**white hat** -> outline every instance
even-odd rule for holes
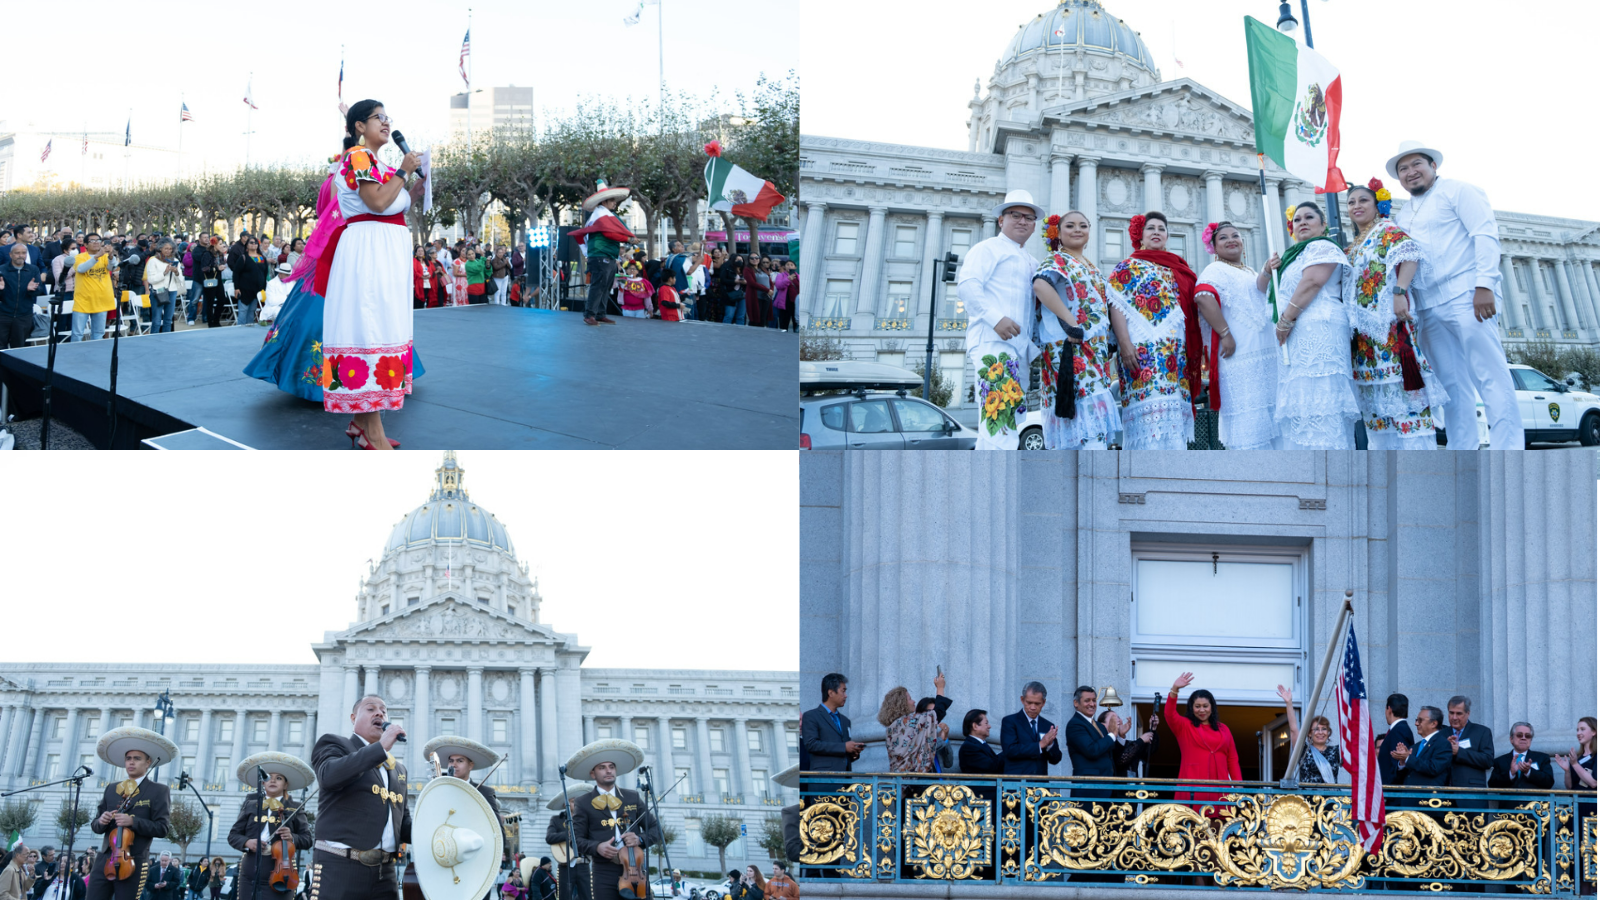
[[[1404,141],[1399,146],[1398,152],[1387,161],[1386,166],[1387,172],[1394,178],[1398,179],[1397,164],[1405,156],[1413,154],[1421,154],[1431,158],[1435,167],[1442,165],[1443,159],[1442,152],[1415,141]]]
[[[311,784],[315,779],[314,773],[306,763],[294,756],[280,752],[269,751],[256,754],[247,758],[240,763],[236,771],[237,776],[242,783],[253,787],[258,783],[255,770],[257,765],[269,775],[277,774],[285,778],[288,791],[299,790]]]
[[[602,202],[611,199],[626,199],[632,191],[626,187],[606,187],[591,195],[583,201],[582,207],[584,211],[591,211]]]
[[[799,764],[797,763],[771,777],[772,781],[782,787],[792,788],[796,789],[800,787],[799,780]]]
[[[1045,209],[1034,202],[1030,192],[1021,189],[1008,192],[1003,202],[994,208],[991,213],[997,220],[1008,208],[1016,206],[1026,206],[1035,211],[1037,217],[1042,217],[1046,215]]]
[[[292,273],[293,269],[293,265],[286,260],[277,264],[276,271],[279,273],[287,275]]]
[[[574,800],[594,789],[594,784],[587,782],[580,782],[567,785],[566,796],[557,791],[547,805],[547,809],[557,811],[565,808],[565,800]]]
[[[138,727],[128,726],[106,731],[100,738],[97,745],[97,753],[102,760],[116,767],[123,767],[126,761],[125,754],[132,749],[141,751],[151,758],[151,767],[156,767],[177,758],[178,752],[173,742],[157,732]]]
[[[581,777],[589,775],[595,765],[605,762],[614,762],[618,776],[628,773],[644,763],[644,752],[633,742],[620,739],[602,739],[590,743],[581,748],[569,759],[568,770],[576,776]]]
[[[434,753],[439,753],[441,767],[445,764],[448,756],[454,754],[465,756],[472,761],[475,770],[483,770],[493,766],[499,759],[499,755],[481,743],[456,735],[440,735],[424,744],[423,759],[431,759]]]

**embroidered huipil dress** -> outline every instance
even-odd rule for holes
[[[1271,450],[1277,430],[1274,418],[1279,362],[1279,353],[1267,295],[1256,287],[1257,272],[1220,261],[1211,262],[1199,277],[1199,282],[1217,287],[1223,315],[1236,346],[1231,357],[1219,357],[1216,378],[1220,392],[1219,440],[1227,450]],[[1209,323],[1202,316],[1200,326],[1207,348],[1213,339]]]
[[[1193,438],[1194,420],[1192,402],[1185,376],[1185,316],[1180,303],[1178,287],[1169,269],[1147,261],[1131,258],[1119,262],[1109,277],[1108,304],[1123,313],[1139,370],[1132,373],[1118,361],[1122,382],[1123,450],[1184,450]]]
[[[1064,253],[1051,253],[1035,275],[1053,286],[1072,318],[1067,324],[1084,330],[1083,343],[1068,342],[1060,319],[1041,303],[1035,301],[1035,342],[1041,347],[1042,421],[1046,449],[1071,448],[1103,449],[1121,426],[1121,415],[1112,388],[1115,372],[1109,345],[1110,331],[1106,281],[1096,267]],[[1071,354],[1076,401],[1073,419],[1056,416],[1055,411],[1059,367],[1064,354]]]
[[[362,183],[384,184],[396,174],[365,148],[356,146],[345,153],[335,185],[341,214],[348,223],[338,239],[329,270],[323,317],[323,400],[326,411],[352,414],[401,408],[412,387],[412,300],[411,238],[407,226],[378,221],[349,222],[356,215],[397,215],[410,208],[410,195],[403,189],[385,210],[369,209],[358,192]]]
[[[1353,422],[1361,416],[1352,387],[1349,318],[1341,299],[1344,279],[1350,277],[1348,258],[1333,242],[1315,239],[1280,273],[1278,291],[1280,318],[1292,300],[1308,266],[1332,263],[1337,267],[1319,291],[1298,314],[1287,341],[1288,364],[1280,370],[1275,415],[1283,449],[1350,449],[1353,445]]]
[[[1357,400],[1372,449],[1437,449],[1435,430],[1442,418],[1436,419],[1448,397],[1442,383],[1429,364],[1417,339],[1414,323],[1408,327],[1415,358],[1424,381],[1423,390],[1405,391],[1401,363],[1399,325],[1393,311],[1393,288],[1400,263],[1414,260],[1419,264],[1418,281],[1427,262],[1422,246],[1389,220],[1381,220],[1347,252],[1354,271],[1345,281],[1344,298],[1354,332],[1351,344],[1352,372]]]

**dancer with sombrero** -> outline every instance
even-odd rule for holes
[[[423,757],[431,761],[436,753],[444,775],[472,782],[471,775],[477,769],[490,770],[500,761],[500,756],[485,745],[458,735],[439,735],[425,743]],[[509,838],[505,831],[503,814],[495,791],[485,779],[473,785],[489,804],[501,829],[501,860],[510,860],[512,851]]]
[[[313,843],[312,828],[304,813],[296,814],[302,805],[293,801],[288,792],[304,789],[316,779],[309,766],[298,758],[279,752],[263,752],[247,758],[240,763],[236,773],[241,783],[254,787],[258,784],[259,770],[267,775],[260,791],[252,791],[244,800],[227,839],[230,846],[242,852],[235,895],[241,898],[250,898],[253,884],[260,882],[259,895],[270,896],[272,892],[268,885],[274,865],[272,846],[278,839],[289,838],[298,852],[310,849]]]
[[[105,837],[94,860],[88,884],[87,900],[140,900],[144,894],[149,867],[148,852],[152,839],[166,837],[168,830],[170,797],[168,787],[148,777],[150,770],[177,757],[177,749],[171,741],[156,732],[136,727],[121,727],[102,734],[97,746],[98,755],[105,762],[125,770],[126,778],[106,787],[96,815],[90,822],[90,830]],[[125,827],[131,829],[135,838],[126,849],[136,869],[129,877],[109,880],[105,873],[107,856],[111,853],[114,835]]]
[[[556,794],[546,806],[557,813],[551,817],[546,834],[546,841],[553,857],[558,900],[589,900],[589,859],[570,845],[569,816],[579,797],[593,790],[593,785],[586,783],[568,786],[565,792]]]
[[[568,761],[567,771],[591,777],[596,786],[576,799],[573,811],[574,838],[579,852],[592,858],[589,898],[593,900],[621,900],[618,882],[624,872],[618,861],[622,846],[647,848],[662,841],[659,827],[639,793],[616,785],[617,778],[639,767],[644,761],[643,751],[634,743],[619,739],[603,739],[584,746]]]
[[[589,279],[584,321],[586,325],[616,322],[605,314],[607,301],[614,287],[619,257],[623,246],[635,240],[632,230],[614,213],[631,192],[627,187],[608,187],[602,182],[599,190],[584,200],[583,209],[590,214],[584,227],[570,232],[570,236],[579,242],[586,255]]]

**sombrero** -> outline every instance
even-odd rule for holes
[[[316,778],[309,765],[296,757],[282,752],[268,751],[250,756],[241,762],[235,772],[242,783],[254,787],[257,783],[257,774],[255,770],[257,765],[269,775],[281,775],[287,782],[287,790],[292,791],[308,787]]]
[[[594,784],[587,782],[579,782],[575,784],[569,784],[566,791],[566,799],[576,799],[594,788]],[[547,805],[547,810],[558,811],[564,808],[564,796],[558,791]]]
[[[531,884],[531,878],[533,870],[537,867],[538,861],[530,856],[526,856],[520,861],[519,868],[524,886]]]
[[[177,758],[178,750],[171,741],[159,733],[139,727],[127,726],[106,731],[100,738],[97,745],[97,753],[102,760],[116,767],[123,767],[126,761],[125,756],[130,749],[142,751],[151,758],[151,766],[155,767]]]
[[[800,768],[798,762],[782,771],[771,777],[772,781],[782,787],[798,789],[800,785],[799,780],[799,774]]]
[[[584,200],[582,206],[584,211],[591,211],[602,202],[611,199],[626,199],[632,191],[626,187],[606,187],[594,193]]]
[[[424,745],[423,759],[431,759],[434,753],[438,753],[441,768],[445,766],[449,755],[455,754],[464,756],[471,760],[475,771],[482,771],[494,765],[499,759],[499,755],[481,743],[456,735],[442,735],[433,738]]]
[[[644,763],[644,752],[633,742],[621,739],[601,739],[593,742],[579,749],[568,761],[568,770],[578,776],[587,776],[595,766],[604,762],[614,762],[619,776],[631,771]]]

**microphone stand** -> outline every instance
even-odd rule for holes
[[[43,405],[40,436],[40,450],[48,449],[48,438],[52,414],[51,405],[51,392],[58,339],[56,328],[57,317],[61,314],[61,308],[64,302],[62,292],[56,291],[46,299],[49,306],[47,333],[47,372],[42,391]]]
[[[568,838],[568,858],[567,865],[569,869],[576,867],[579,855],[573,829],[573,815],[572,804],[568,795],[566,781],[567,765],[561,765],[558,769],[561,782],[563,800],[565,807],[565,819]]]
[[[72,812],[69,822],[67,847],[64,859],[59,863],[55,877],[58,884],[71,884],[65,879],[73,877],[72,868],[76,832],[79,828],[76,817],[79,806],[81,787],[84,780],[93,775],[93,770],[86,766],[80,766],[72,775],[60,780],[7,792],[0,794],[2,798],[64,784],[72,784]],[[64,897],[71,898],[70,889],[64,892]]]
[[[263,768],[257,764],[256,824],[262,819],[263,802],[265,794],[264,786],[267,776]],[[259,891],[261,870],[262,848],[258,838],[258,846],[256,852],[257,867],[252,874],[251,900],[259,900]],[[240,870],[241,875],[243,870],[243,862],[241,859]]]
[[[645,796],[647,807],[650,811],[659,830],[661,826],[661,819],[653,790],[648,766],[640,766],[641,787]],[[663,867],[662,873],[669,878],[669,892],[670,890],[670,874],[672,870],[667,844],[663,838],[660,850],[660,854]]]
[[[117,380],[119,355],[119,339],[123,321],[120,297],[116,307],[117,319],[113,332],[113,348],[111,356],[109,379],[109,394],[107,411],[109,431],[107,449],[115,449],[116,417]]]

